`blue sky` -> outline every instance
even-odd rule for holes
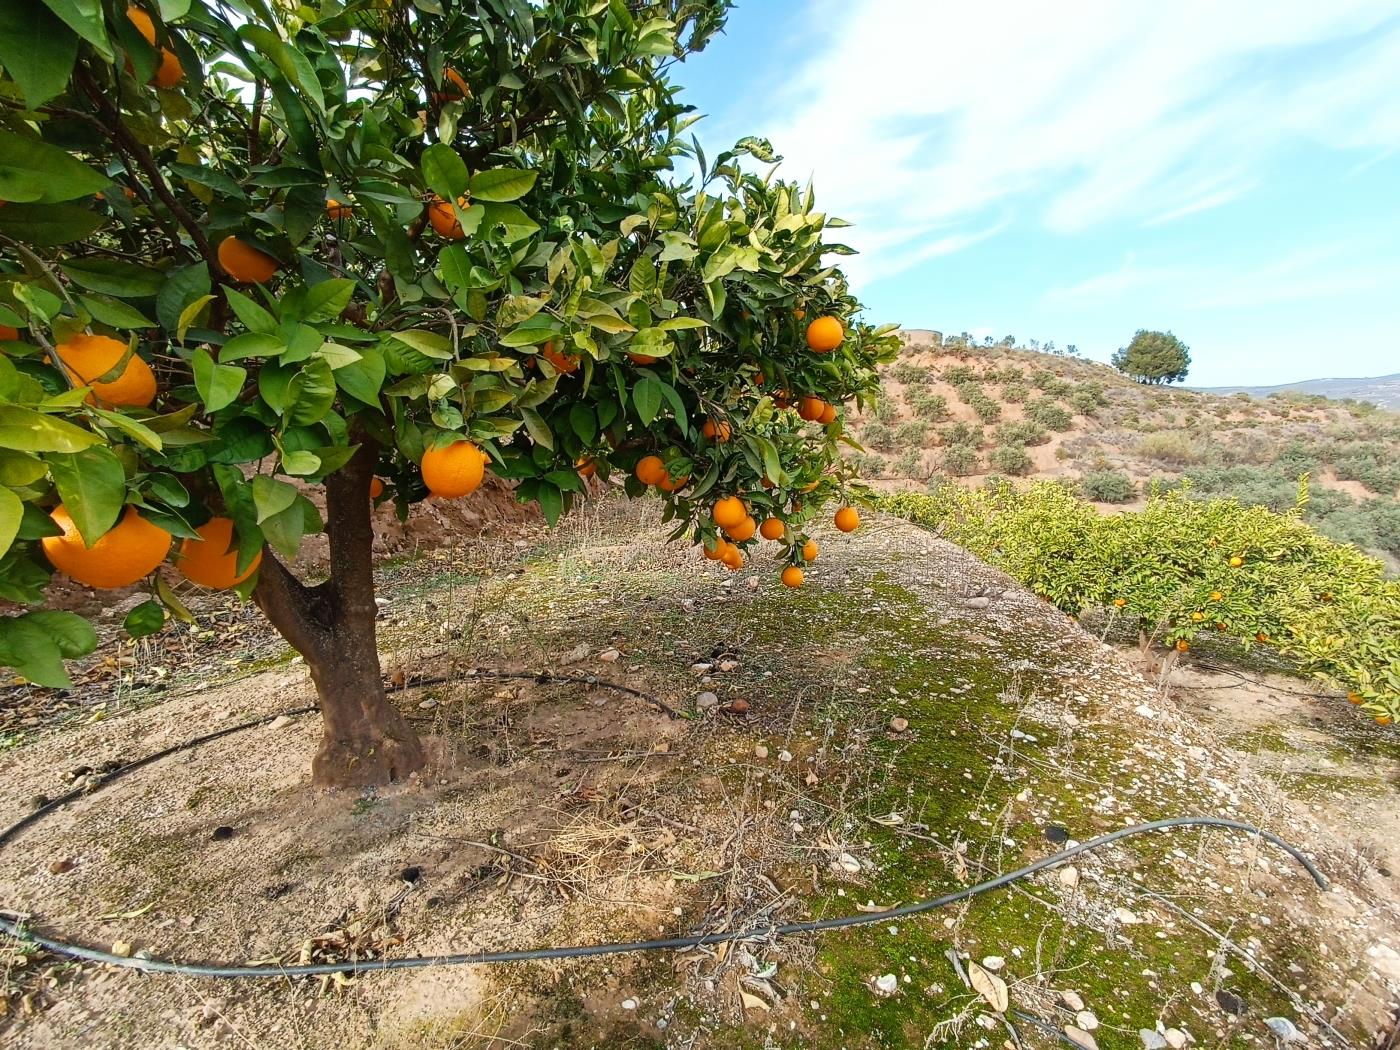
[[[740,0],[724,35],[677,71],[689,101],[709,116],[697,128],[710,155],[745,133],[771,138],[789,179],[814,178],[821,208],[857,223],[845,239],[863,252],[846,265],[873,321],[1077,345],[1087,356],[1105,359],[1139,327],[1171,329],[1193,348],[1192,385],[1277,383],[1316,377],[1378,375],[1400,371],[1400,7],[1395,0],[1178,0],[1079,0],[1071,4],[991,0],[959,5],[931,0]]]

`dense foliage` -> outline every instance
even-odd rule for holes
[[[1307,672],[1344,689],[1384,725],[1400,715],[1400,580],[1386,577],[1380,564],[1354,549],[1322,537],[1300,520],[1296,511],[1280,513],[1223,499],[1200,502],[1177,492],[1153,494],[1144,510],[1105,516],[1059,484],[1038,481],[1022,493],[1007,485],[971,490],[952,483],[938,486],[931,494],[901,493],[880,497],[881,507],[931,528],[1012,575],[1041,596],[1074,616],[1099,607],[1130,618],[1150,637],[1185,651],[1197,635],[1209,630],[1249,648],[1266,645]],[[1307,504],[1307,484],[1298,490],[1298,505]]]
[[[1167,384],[1183,381],[1187,376],[1191,363],[1189,348],[1170,332],[1138,330],[1127,347],[1121,348],[1112,355],[1111,363],[1123,373],[1140,382],[1152,384]]]

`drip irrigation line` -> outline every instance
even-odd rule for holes
[[[590,674],[579,676],[558,675],[548,672],[511,672],[485,668],[472,668],[463,673],[421,679],[411,678],[406,680],[401,689],[415,689],[444,684],[453,684],[472,677],[530,681],[540,684],[563,684],[599,686],[639,698],[652,705],[672,719],[684,719],[683,715],[655,696],[629,686],[605,680]]]
[[[1277,835],[1244,822],[1221,817],[1177,816],[1144,823],[1102,835],[977,884],[941,896],[879,913],[867,913],[696,935],[635,941],[363,960],[302,965],[194,963],[163,957],[125,957],[27,927],[21,914],[0,908],[0,932],[74,959],[145,972],[230,979],[299,977],[427,968],[431,967],[586,958],[640,952],[684,949],[745,940],[762,940],[876,924],[929,912],[984,894],[1122,839],[1161,829],[1188,827],[1215,827],[1248,833],[1283,849],[1310,875],[1320,889],[1327,890],[1331,885],[1307,856]],[[0,848],[53,810],[94,792],[118,778],[164,758],[242,731],[265,725],[282,716],[291,717],[315,711],[316,707],[304,707],[205,734],[123,765],[86,785],[48,802],[0,832]],[[512,672],[493,672],[493,677],[541,678]],[[608,684],[576,678],[556,678],[560,681],[582,684]],[[623,689],[644,697],[639,691]]]

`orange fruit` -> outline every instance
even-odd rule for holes
[[[1113,605],[1116,607],[1121,608],[1125,607],[1127,603],[1126,599],[1121,598],[1117,598],[1113,600]]]
[[[657,483],[657,487],[668,493],[674,493],[685,485],[689,480],[689,474],[676,479],[668,473]]]
[[[805,309],[799,307],[793,310],[793,314],[794,318],[799,321],[805,319],[806,313]]]
[[[166,89],[172,88],[184,78],[184,70],[176,54],[168,48],[161,48],[161,61],[151,82],[159,88]]]
[[[1256,633],[1256,641],[1262,644],[1269,642],[1270,638],[1268,634],[1262,631]]]
[[[767,518],[761,525],[759,529],[760,535],[765,539],[772,541],[780,540],[783,536],[785,532],[785,525],[779,518]]]
[[[455,70],[451,68],[445,68],[443,74],[443,91],[434,96],[440,101],[463,99],[471,97],[470,87],[462,76]]]
[[[575,468],[579,476],[586,478],[595,476],[597,470],[597,465],[595,461],[585,455],[576,460]]]
[[[326,209],[328,217],[333,221],[340,221],[350,218],[353,214],[353,210],[352,206],[341,202],[333,198],[328,198],[326,202]]]
[[[1223,622],[1217,622],[1216,627],[1217,631],[1222,633],[1228,630],[1227,625]]]
[[[154,47],[156,43],[156,30],[152,19],[146,11],[134,5],[129,5],[126,14],[128,19],[135,27],[148,44]]]
[[[712,508],[712,518],[716,525],[727,531],[740,525],[748,516],[748,512],[742,501],[736,496],[730,496],[717,501]]]
[[[217,257],[220,265],[228,276],[238,283],[265,283],[278,271],[279,263],[273,256],[231,234],[218,244]]]
[[[101,402],[113,406],[148,406],[154,399],[157,391],[155,377],[148,364],[135,353],[130,357],[122,371],[116,378],[105,381],[97,380],[116,367],[127,352],[127,344],[114,338],[100,335],[76,335],[56,347],[58,357],[80,384],[89,386],[93,389],[87,400],[91,403]]]
[[[647,366],[655,364],[659,359],[655,356],[639,353],[628,353],[628,357],[631,362],[639,366]]]
[[[458,498],[469,494],[479,488],[484,476],[485,458],[477,446],[465,439],[425,451],[420,465],[424,482],[432,495],[444,498]]]
[[[1184,639],[1180,639],[1175,644],[1176,651],[1183,653],[1188,652],[1190,647],[1189,642]]]
[[[257,554],[249,567],[241,574],[237,573],[238,551],[233,542],[233,523],[231,519],[216,517],[197,529],[200,539],[187,538],[182,541],[176,566],[180,573],[193,582],[207,588],[219,590],[233,587],[247,580],[260,564],[261,553]]]
[[[816,421],[820,424],[824,425],[828,425],[836,421],[837,415],[837,410],[834,404],[826,403]]]
[[[736,570],[742,568],[744,564],[744,557],[742,551],[737,547],[731,544],[729,544],[721,559],[722,563],[731,570]]]
[[[809,540],[802,546],[802,553],[803,559],[807,562],[811,562],[817,559],[819,552],[819,547],[815,540]]]
[[[1195,622],[1199,622],[1204,620],[1204,614],[1198,611],[1191,614],[1191,619]]]
[[[377,477],[373,477],[370,482],[369,487],[369,495],[372,500],[377,499],[383,494],[385,486],[382,480]]]
[[[167,556],[171,541],[170,533],[142,518],[135,507],[128,506],[122,518],[90,548],[85,545],[64,505],[59,504],[50,515],[62,531],[60,535],[43,537],[41,543],[45,554],[53,566],[75,580],[90,587],[105,589],[124,587],[137,582],[154,570]]]
[[[1232,568],[1238,568],[1243,566],[1244,560],[1241,556],[1230,557],[1229,564]]]
[[[809,348],[818,352],[828,352],[836,349],[844,342],[845,331],[841,321],[834,316],[818,317],[807,326],[806,339]]]
[[[19,333],[16,328],[6,325],[0,324],[0,341],[12,341],[19,339]]]
[[[655,455],[649,455],[642,458],[636,465],[634,472],[635,476],[645,485],[650,486],[658,485],[668,477],[664,463],[660,457]]]
[[[1210,594],[1210,600],[1214,602],[1218,602],[1223,600],[1223,593],[1218,591],[1212,591]]]
[[[713,544],[707,544],[703,545],[703,549],[704,557],[709,560],[719,561],[723,560],[725,553],[730,549],[732,545],[722,537],[716,537]]]
[[[758,530],[757,522],[750,516],[746,515],[744,519],[734,526],[725,528],[725,531],[731,539],[737,542],[743,542],[752,538]]]
[[[843,507],[836,512],[834,520],[836,527],[841,531],[847,533],[855,531],[860,526],[860,516],[854,507]]]
[[[706,439],[720,443],[729,441],[732,433],[730,425],[727,421],[722,420],[717,423],[712,419],[707,418],[702,427],[702,433]]]
[[[579,368],[580,360],[578,355],[565,354],[555,349],[555,342],[551,341],[544,344],[540,356],[550,363],[558,372],[564,375],[572,374]]]
[[[814,396],[805,396],[800,400],[798,412],[800,417],[804,420],[812,422],[818,421],[828,405],[823,400]]]
[[[1376,723],[1381,726],[1388,726],[1392,721],[1389,715],[1378,715],[1375,719]]]
[[[804,573],[802,569],[796,566],[788,566],[783,571],[781,575],[781,581],[783,585],[792,588],[797,588],[802,586],[804,581]]]
[[[437,198],[428,206],[428,216],[430,224],[438,235],[449,240],[461,240],[465,235],[463,229],[452,206],[446,201]],[[462,196],[457,198],[458,206],[465,209],[468,205],[468,197]]]
[[[1352,704],[1359,705],[1363,703],[1363,699],[1360,694],[1351,691],[1347,696],[1347,700]]]

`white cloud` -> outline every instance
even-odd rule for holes
[[[1274,153],[1295,144],[1383,151],[1400,138],[1400,23],[1393,0],[1182,0],[1169,4],[1113,0],[1048,5],[1041,0],[985,0],[976,4],[946,4],[923,0],[812,0],[802,22],[825,27],[760,121],[786,159],[784,175],[802,180],[815,173],[822,206],[857,223],[847,239],[863,251],[881,251],[856,274],[870,281],[983,239],[1015,219],[1030,216],[1056,231],[1077,232],[1112,222],[1163,223],[1226,203],[1253,189]]]

